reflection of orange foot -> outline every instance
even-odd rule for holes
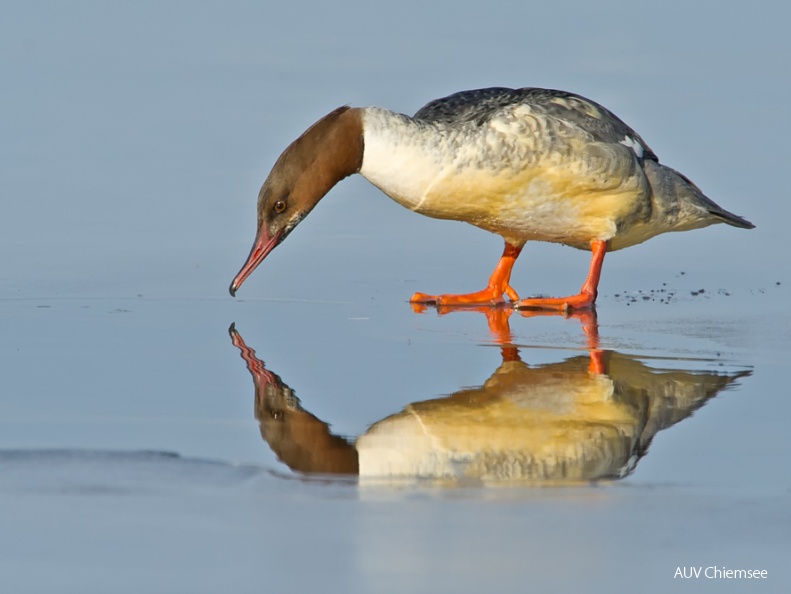
[[[600,345],[599,339],[597,315],[596,308],[592,305],[589,309],[577,310],[568,312],[547,310],[530,309],[518,311],[521,316],[527,318],[561,315],[567,318],[574,318],[579,320],[582,326],[583,331],[588,339],[588,347],[592,352],[598,350]]]
[[[424,313],[428,310],[428,306],[426,304],[422,303],[411,302],[410,304],[414,312],[420,314]]]
[[[487,308],[485,313],[490,331],[496,343],[504,346],[513,342],[513,336],[510,329],[509,318],[514,311],[511,307],[507,308],[499,307],[501,308]],[[518,353],[515,349],[515,358],[510,357],[509,360],[518,360]]]
[[[588,345],[590,349],[597,350],[600,346],[597,315],[595,307],[591,307],[590,309],[577,312],[571,315],[580,320],[584,332],[588,339]]]
[[[445,315],[452,312],[473,311],[471,312],[483,313],[486,317],[489,328],[494,340],[497,344],[505,345],[512,342],[512,335],[510,330],[509,321],[510,316],[514,313],[514,309],[510,305],[490,306],[447,306],[440,305],[436,306],[437,315]],[[413,310],[417,313],[423,313],[429,309],[427,305],[420,303],[411,303]]]

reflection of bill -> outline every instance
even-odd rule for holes
[[[454,481],[526,481],[566,483],[619,478],[631,473],[657,433],[689,416],[717,394],[750,371],[728,374],[656,369],[619,352],[592,349],[588,355],[574,356],[561,362],[532,367],[521,361],[516,346],[502,345],[503,362],[481,387],[463,389],[449,396],[408,404],[402,411],[377,422],[353,443],[331,433],[328,425],[302,408],[299,400],[277,375],[267,370],[232,326],[230,333],[253,377],[256,391],[255,410],[264,439],[279,458],[293,470],[308,473],[358,474],[367,477],[448,479]]]

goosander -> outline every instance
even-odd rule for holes
[[[414,294],[410,301],[446,306],[503,303],[505,294],[516,308],[562,310],[589,308],[595,304],[604,253],[635,245],[664,232],[689,230],[719,223],[750,229],[754,224],[722,208],[704,195],[686,176],[662,164],[643,139],[612,112],[597,103],[574,93],[537,88],[490,88],[460,92],[428,103],[412,117],[377,107],[339,107],[315,123],[280,155],[258,195],[257,237],[247,260],[229,287],[232,295],[268,254],[290,234],[337,182],[357,172],[401,205],[429,217],[462,221],[500,235],[506,241],[503,253],[485,289],[469,294]],[[509,283],[513,266],[527,240],[554,242],[593,252],[589,272],[578,294],[566,297],[521,299]]]

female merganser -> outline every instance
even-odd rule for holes
[[[274,165],[258,196],[258,232],[248,259],[229,287],[232,296],[256,267],[294,229],[339,180],[358,172],[398,203],[429,217],[464,221],[504,237],[505,249],[485,289],[474,293],[433,295],[414,293],[411,302],[445,305],[502,304],[504,293],[517,308],[564,310],[594,306],[605,252],[632,246],[664,232],[689,230],[723,222],[740,228],[753,228],[754,224],[721,208],[702,193],[687,177],[664,165],[636,132],[603,106],[574,93],[536,88],[491,88],[457,93],[429,103],[411,117],[376,107],[360,108],[340,107],[319,120],[285,150]],[[570,297],[521,299],[508,282],[515,261],[527,240],[556,242],[593,252],[589,273],[579,293]]]

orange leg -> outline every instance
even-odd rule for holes
[[[507,295],[512,300],[517,301],[519,298],[517,293],[509,284],[512,268],[522,248],[506,241],[503,254],[489,280],[487,288],[474,293],[464,294],[453,294],[431,295],[417,292],[409,299],[413,303],[433,303],[438,306],[487,304],[491,305],[504,303],[503,294]]]
[[[557,298],[528,298],[517,301],[513,306],[518,309],[545,309],[559,311],[566,311],[594,307],[597,295],[597,289],[600,278],[602,265],[607,248],[606,241],[594,240],[591,244],[592,258],[588,275],[578,294],[572,296]]]

